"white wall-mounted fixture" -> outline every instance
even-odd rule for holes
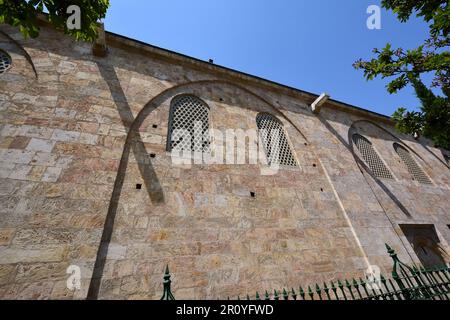
[[[311,105],[311,109],[313,113],[317,114],[320,113],[321,108],[322,106],[330,97],[328,94],[324,93],[322,93]]]

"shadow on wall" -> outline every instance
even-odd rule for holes
[[[429,166],[433,166],[419,154],[409,147],[404,141],[408,141],[413,143],[416,145],[421,145],[425,150],[427,152],[433,156],[437,160],[442,164],[448,168],[450,168],[450,163],[446,163],[445,158],[445,154],[443,150],[441,150],[442,155],[440,157],[430,149],[430,146],[433,146],[433,143],[429,140],[425,138],[414,139],[411,135],[402,135],[403,141],[393,134],[385,129],[374,123],[370,121],[365,120],[361,120],[357,122],[366,122],[371,124],[380,129],[387,134],[387,138],[399,142],[404,146],[408,148],[409,151],[413,153],[426,164]],[[384,138],[377,135],[376,138],[382,139]],[[370,137],[370,133],[366,133],[369,135]]]
[[[109,244],[111,238],[119,200],[123,185],[125,174],[131,151],[139,158],[138,166],[150,198],[154,203],[164,203],[164,194],[139,133],[139,128],[146,117],[149,114],[167,100],[177,93],[183,93],[188,86],[184,84],[164,91],[145,105],[135,120],[125,94],[121,86],[113,65],[109,65],[105,60],[94,58],[88,55],[84,55],[80,52],[67,48],[62,53],[77,60],[96,61],[100,72],[110,91],[124,126],[131,129],[126,139],[117,175],[114,184],[114,188],[111,198],[99,248],[87,297],[95,299],[98,295]],[[353,153],[353,146],[345,141],[326,120],[319,115],[319,119],[342,143],[353,154],[358,165],[366,170],[380,187],[406,215],[410,216],[409,212],[381,181],[377,179],[363,161]],[[266,100],[239,86],[225,81],[194,81],[195,85],[214,83],[227,84],[241,89],[262,101],[271,107],[275,114],[283,117],[307,140],[299,128],[279,110]],[[141,70],[134,64],[126,64],[119,66],[128,70],[158,78],[156,73],[149,67]],[[43,50],[39,46],[39,42],[27,41],[27,47],[37,46],[38,49]],[[171,78],[169,82],[178,82]],[[245,109],[249,106],[240,105]],[[116,62],[121,60],[116,58]],[[140,161],[143,157],[145,161]],[[137,156],[144,155],[144,157]]]
[[[430,150],[428,146],[423,143],[421,143],[422,147],[434,157],[440,162],[448,168],[450,169],[450,158],[449,156],[445,154],[443,150],[441,150],[442,157],[443,158],[441,158],[437,155],[431,150]],[[442,159],[448,159],[447,162],[443,160]]]
[[[154,169],[151,164],[150,157],[146,150],[139,133],[139,129],[148,115],[165,102],[178,94],[195,94],[195,89],[199,87],[205,87],[219,84],[224,86],[228,85],[238,89],[262,102],[271,108],[275,113],[288,121],[307,140],[305,136],[295,124],[276,108],[266,100],[243,87],[224,80],[203,80],[177,85],[163,91],[151,100],[143,107],[134,120],[125,95],[112,65],[108,65],[107,63],[97,62],[102,76],[108,84],[110,90],[114,101],[119,111],[124,126],[130,128],[126,139],[107,214],[101,240],[87,297],[89,299],[98,299],[103,271],[105,266],[108,249],[112,236],[114,224],[124,180],[131,150],[137,159],[140,172],[145,182],[146,188],[152,202],[157,204],[165,202],[163,191]]]
[[[401,202],[380,179],[378,179],[369,167],[365,163],[356,153],[353,147],[353,143],[348,142],[344,140],[334,128],[319,114],[318,118],[321,122],[352,154],[355,160],[363,175],[364,175],[363,169],[369,174],[376,183],[404,214],[408,217],[412,216],[408,210]],[[381,130],[386,131],[386,130],[379,126],[369,121],[365,120],[361,120],[353,123],[350,127],[348,131],[348,141],[352,141],[352,135],[357,132],[355,125],[361,122],[366,122],[376,126]],[[397,137],[393,136],[394,140],[401,142]],[[387,132],[388,134],[392,135],[391,133]]]
[[[446,261],[449,257],[445,250],[441,244],[434,225],[409,225],[401,224],[400,227],[420,261],[424,267],[431,267],[445,265]]]
[[[29,54],[19,42],[14,39],[4,31],[0,30],[0,35],[1,35],[7,39],[10,42],[17,47],[22,54],[23,54],[27,61],[30,65],[34,73],[36,79],[38,79],[38,74],[34,63],[30,55]]]
[[[145,184],[148,194],[152,202],[156,204],[164,203],[164,194],[158,178],[150,160],[150,156],[147,152],[138,130],[142,121],[135,121],[129,105],[113,66],[106,63],[98,62],[98,67],[103,78],[107,83],[123,124],[125,128],[130,128],[129,133],[126,139],[114,185],[113,192],[110,201],[107,214],[104,225],[101,239],[87,296],[88,299],[97,299],[99,291],[109,246],[113,232],[115,219],[129,159],[132,150],[137,160],[138,167]],[[159,105],[159,101],[150,106],[148,113],[152,111]]]

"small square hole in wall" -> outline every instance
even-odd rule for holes
[[[156,129],[158,126],[159,125],[153,124],[152,127]]]
[[[156,156],[156,154],[152,153],[150,155],[151,158],[155,158]]]
[[[250,195],[253,199],[254,198],[256,197],[256,193],[252,191],[251,190]]]
[[[313,163],[313,167],[316,167],[318,165],[314,164]]]
[[[136,188],[137,190],[141,190],[142,188],[142,184],[136,184]]]

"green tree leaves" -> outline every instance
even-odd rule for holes
[[[448,49],[450,45],[450,0],[382,0],[383,7],[396,13],[399,20],[404,23],[414,14],[424,19],[429,25],[429,37],[424,44],[415,49],[405,50],[401,48],[393,49],[391,44],[387,44],[382,50],[374,49],[375,58],[368,61],[358,60],[352,65],[357,69],[363,69],[366,80],[372,80],[377,77],[386,78],[394,78],[387,84],[387,91],[392,94],[404,88],[408,85],[412,85],[421,103],[420,111],[408,111],[404,108],[399,108],[392,116],[398,131],[408,134],[422,135],[432,140],[437,146],[450,150],[450,53]],[[422,82],[421,75],[430,73],[434,76],[431,87],[442,89],[444,96],[438,96]]]
[[[109,0],[10,0],[0,0],[0,23],[5,23],[13,26],[17,26],[25,37],[29,37],[36,38],[39,34],[39,26],[37,20],[37,15],[44,12],[44,8],[47,8],[49,22],[66,33],[72,36],[77,40],[89,41],[91,42],[95,40],[97,35],[97,21],[104,18],[109,4]],[[66,22],[70,15],[66,9],[71,5],[77,5],[81,10],[81,29],[73,29],[71,30],[67,28]]]

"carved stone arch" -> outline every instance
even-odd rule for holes
[[[6,38],[12,48],[13,46],[18,54],[22,55],[25,59],[30,67],[27,75],[22,75],[25,81],[17,82],[23,84],[23,90],[33,89],[37,89],[36,92],[40,92],[44,87],[46,92],[46,98],[48,103],[47,107],[57,107],[60,98],[61,84],[59,80],[59,74],[48,50],[43,46],[38,45],[42,42],[31,39],[23,39],[14,27],[3,25],[0,31],[0,37]],[[52,64],[44,64],[41,66],[34,63],[35,58],[41,59],[44,57],[49,60]],[[12,104],[21,103],[21,101],[17,101],[13,99],[9,101]],[[14,60],[13,58],[11,73],[14,69]],[[38,46],[38,48],[33,48],[34,44]]]
[[[427,184],[433,184],[432,180],[426,173],[425,167],[431,168],[430,164],[419,154],[414,150],[406,144],[397,136],[393,133],[379,125],[369,120],[358,120],[353,122],[349,129],[349,143],[351,141],[351,137],[356,133],[360,132],[357,126],[359,124],[367,124],[378,130],[383,134],[390,139],[391,143],[392,155],[399,156],[398,151],[395,147],[396,145],[401,147],[409,157],[413,159],[413,162],[418,162],[413,158],[418,158],[416,159],[419,160],[420,164],[415,163],[415,172],[418,172],[416,176],[420,176],[420,179],[415,179],[422,183]],[[361,165],[367,170],[369,168],[356,159],[357,156],[354,151],[352,142],[350,144],[351,150],[357,162]],[[407,170],[412,176],[411,169],[406,164],[402,157],[402,161],[407,169]]]
[[[356,127],[357,124],[362,123],[366,123],[371,125],[380,130],[384,133],[391,137],[393,142],[396,142],[400,144],[413,153],[419,158],[426,163],[422,156],[421,156],[415,151],[404,143],[401,139],[394,134],[388,130],[377,124],[369,120],[358,120],[353,122],[349,129],[349,137],[351,137],[351,134],[355,133],[359,133]],[[350,139],[347,141],[351,142]]]
[[[378,179],[374,173],[370,169],[366,164],[358,155],[355,151],[354,142],[353,144],[352,138],[355,133],[360,133],[356,125],[360,123],[367,123],[373,125],[377,128],[384,130],[396,140],[393,141],[401,141],[393,135],[388,131],[376,124],[368,120],[358,120],[353,122],[350,126],[348,130],[348,135],[347,139],[350,152],[352,153],[353,157],[363,176],[366,181],[380,204],[381,206],[381,203],[376,194],[375,190],[374,190],[364,174],[365,171],[375,182],[381,189],[404,214],[408,217],[412,216],[410,212],[390,189],[390,187],[384,183],[381,179]],[[402,240],[397,231],[396,232],[401,242]]]
[[[139,112],[131,123],[124,145],[111,197],[109,204],[102,234],[102,239],[98,250],[92,278],[89,287],[87,299],[94,299],[98,298],[99,291],[109,245],[114,227],[114,223],[124,182],[124,179],[130,154],[134,150],[139,150],[146,153],[144,146],[140,146],[139,131],[146,118],[155,110],[172,98],[181,94],[197,94],[196,89],[199,87],[204,88],[213,85],[227,85],[236,88],[260,101],[269,107],[275,114],[284,119],[308,142],[307,138],[299,128],[275,106],[267,100],[244,87],[226,80],[201,80],[177,85],[164,90],[148,101]],[[153,169],[151,161],[145,163],[140,170],[143,174],[152,179],[151,183],[146,183],[146,187],[152,201],[159,203],[164,203],[165,199],[158,178]]]
[[[6,38],[8,40],[15,46],[19,49],[19,50],[24,56],[31,67],[35,75],[35,78],[38,79],[38,74],[34,63],[32,58],[26,49],[20,43],[5,32],[1,30],[0,29],[0,34]]]
[[[225,80],[198,80],[200,81],[195,81],[181,84],[167,89],[163,91],[157,96],[151,99],[142,109],[138,114],[132,124],[131,128],[138,128],[142,123],[146,115],[148,115],[153,109],[155,101],[161,101],[163,97],[165,100],[177,94],[186,93],[183,90],[195,88],[195,86],[200,86],[202,87],[210,85],[225,85],[236,88],[247,94],[260,101],[266,105],[273,110],[274,114],[284,119],[296,129],[302,136],[306,141],[307,139],[303,132],[287,117],[272,103],[267,100],[259,95],[248,89],[238,84]],[[196,92],[192,90],[192,94],[196,95]]]

